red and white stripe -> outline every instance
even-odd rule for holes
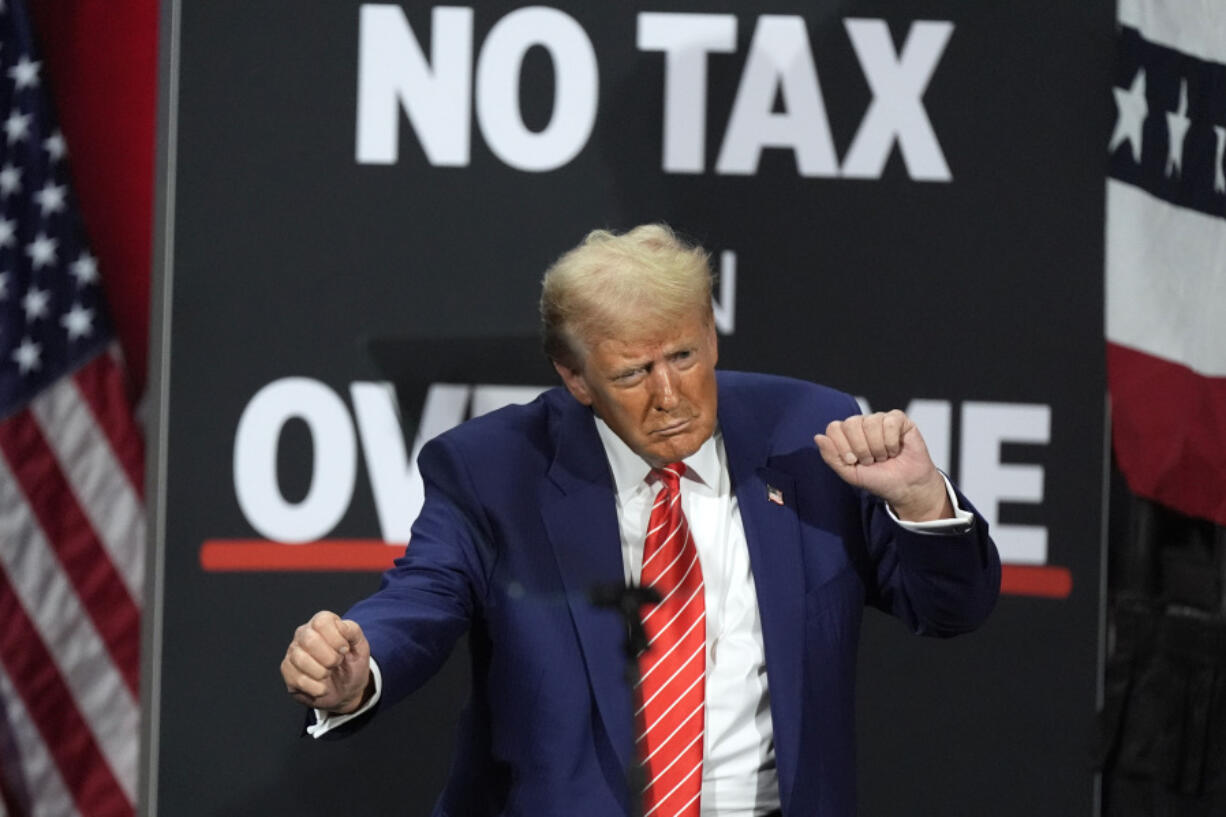
[[[0,664],[0,696],[7,708],[5,714],[16,751],[16,757],[11,759],[20,762],[25,791],[31,794],[37,793],[36,801],[38,810],[32,813],[54,817],[77,817],[80,813],[76,808],[71,794],[36,726],[4,670]],[[14,806],[14,815],[19,814],[24,804],[17,802]],[[8,762],[11,758],[5,757],[3,761]]]
[[[1118,463],[1133,492],[1185,513],[1226,525],[1226,364],[1226,284],[1226,220],[1221,212],[1212,214],[1181,207],[1122,181],[1107,180],[1106,269],[1106,322],[1108,383],[1111,395],[1113,444]],[[1136,30],[1147,40],[1212,63],[1226,64],[1226,8],[1220,4],[1157,0],[1121,0],[1117,11],[1120,23]],[[1149,117],[1161,117],[1163,112],[1151,106]]]
[[[102,354],[40,394],[25,408],[0,422],[0,706],[13,732],[17,771],[33,801],[30,814],[48,817],[105,817],[134,814],[138,766],[140,593],[143,580],[145,530],[141,496],[141,440],[123,391],[121,371],[109,354]]]
[[[706,617],[702,572],[697,551],[681,506],[679,481],[684,465],[658,474],[665,484],[652,507],[645,545],[641,583],[659,591],[662,599],[642,616],[649,644],[639,660],[640,678],[637,694],[640,704],[635,714],[639,730],[637,744],[647,781],[643,794],[644,815],[660,817],[696,816],[699,812],[705,727]]]

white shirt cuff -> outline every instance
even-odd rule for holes
[[[954,512],[954,517],[948,518],[918,522],[904,521],[898,518],[890,504],[885,502],[885,507],[890,518],[905,529],[918,533],[947,534],[952,532],[966,529],[973,524],[973,515],[960,507],[956,494],[948,478],[942,473],[941,475],[946,487],[947,494]]]
[[[367,702],[352,713],[342,714],[329,713],[317,708],[313,710],[316,720],[314,724],[307,726],[306,731],[311,737],[318,738],[330,731],[362,715],[374,707],[380,698],[382,685],[381,674],[377,663],[372,655],[369,662],[371,674],[374,680],[374,691],[371,697]]]

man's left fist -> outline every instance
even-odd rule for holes
[[[953,512],[943,478],[933,463],[917,426],[901,410],[865,415],[855,415],[844,420],[831,422],[823,433],[814,437],[824,461],[843,479],[851,485],[865,489],[889,503],[898,517],[904,521],[919,522],[953,517]]]

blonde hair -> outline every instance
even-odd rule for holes
[[[664,327],[700,313],[710,322],[712,279],[707,251],[684,242],[665,224],[645,224],[619,235],[602,229],[591,231],[579,245],[561,256],[543,275],[540,305],[544,351],[553,360],[574,369],[581,368],[586,344],[622,334],[631,335]]]

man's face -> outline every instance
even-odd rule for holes
[[[596,414],[632,449],[655,468],[690,456],[713,434],[717,417],[717,390],[715,373],[717,346],[713,320],[701,314],[637,336],[590,341],[580,371],[554,362],[570,393],[583,404],[592,406]]]

